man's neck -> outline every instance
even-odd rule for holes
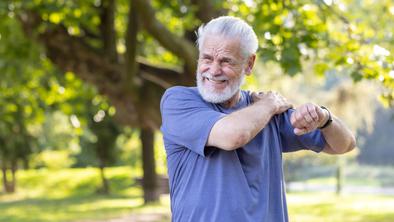
[[[222,106],[227,109],[232,107],[236,105],[239,101],[241,97],[240,94],[240,90],[238,90],[236,94],[235,92],[235,95],[228,100],[220,104]]]

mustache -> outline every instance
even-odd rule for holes
[[[207,78],[214,81],[220,81],[229,80],[226,76],[222,75],[216,76],[208,72],[203,72],[205,73],[201,73],[201,76],[205,78]]]

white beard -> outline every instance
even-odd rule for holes
[[[208,77],[209,78],[214,78],[211,74],[207,73],[197,73],[196,77],[197,83],[197,87],[200,94],[205,101],[212,103],[223,103],[231,99],[238,91],[243,84],[245,79],[245,74],[246,73],[242,72],[241,76],[232,83],[226,87],[223,91],[219,92],[217,92],[208,89],[203,86],[203,75]]]

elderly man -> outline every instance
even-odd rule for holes
[[[354,136],[339,119],[331,115],[327,108],[308,103],[294,109],[284,97],[275,92],[251,93],[240,89],[245,76],[250,75],[255,61],[258,42],[255,34],[251,27],[241,19],[227,16],[211,20],[207,25],[199,28],[198,33],[199,58],[196,78],[198,87],[172,87],[165,92],[161,100],[162,129],[167,156],[170,185],[171,206],[173,221],[181,222],[210,221],[237,222],[280,222],[288,220],[282,164],[282,153],[295,151],[304,149],[332,154],[340,154],[352,150],[355,145]]]

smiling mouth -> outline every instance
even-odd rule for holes
[[[224,83],[228,81],[226,80],[217,80],[206,77],[203,77],[210,82],[218,84],[219,83]]]

